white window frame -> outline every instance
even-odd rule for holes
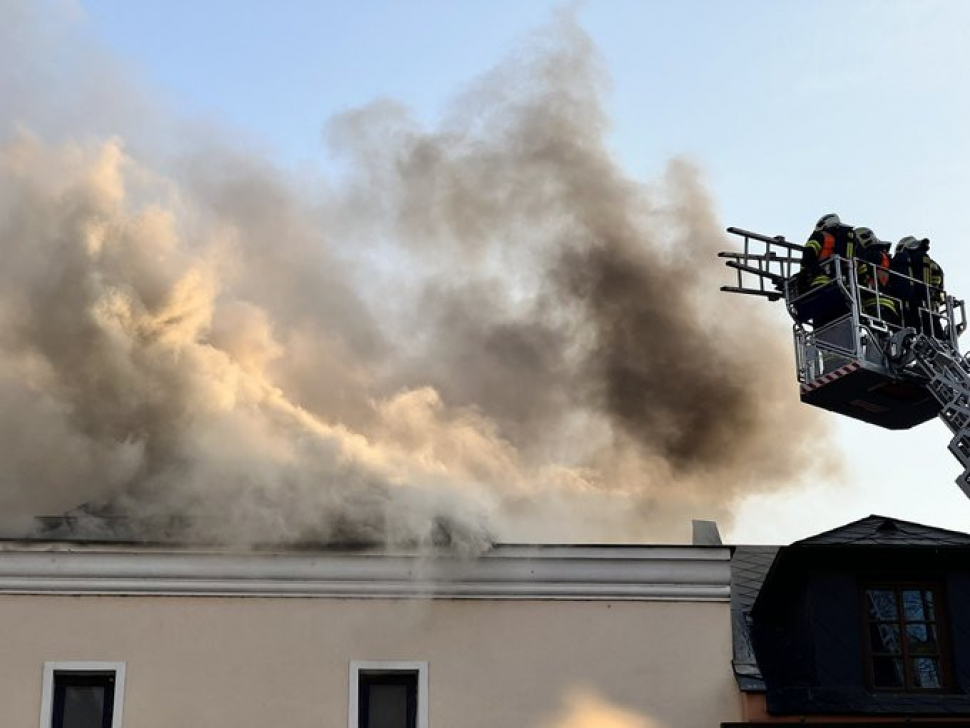
[[[124,662],[44,662],[40,728],[51,728],[55,673],[60,672],[91,673],[113,673],[115,681],[114,688],[112,723],[112,728],[122,728],[126,665]]]
[[[359,712],[359,679],[361,673],[376,672],[392,672],[417,673],[417,705],[416,728],[429,728],[428,681],[428,661],[359,661],[353,659],[350,663],[349,678],[349,695],[348,728],[358,728]]]

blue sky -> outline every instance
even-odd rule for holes
[[[685,156],[700,165],[723,223],[799,238],[821,213],[834,211],[892,241],[910,233],[930,236],[952,293],[970,295],[970,216],[966,199],[970,186],[970,60],[970,5],[957,0],[832,2],[683,0],[679,2],[587,1],[573,6],[579,21],[597,46],[611,83],[606,103],[612,124],[610,143],[618,160],[636,179],[654,179],[671,157]],[[121,64],[126,79],[175,112],[264,150],[281,166],[298,169],[328,164],[322,131],[330,116],[382,97],[397,99],[429,123],[472,80],[511,55],[564,4],[542,0],[309,2],[78,0],[80,31]],[[797,493],[751,498],[731,536],[740,541],[789,540],[875,511],[966,530],[970,524],[970,504],[952,483],[959,467],[946,451],[948,433],[936,422],[909,433],[888,433],[830,416],[851,468],[845,477]],[[68,6],[52,4],[52,14]],[[792,397],[798,396],[792,371]]]
[[[959,205],[967,171],[964,131],[968,110],[966,75],[970,62],[963,36],[970,12],[960,1],[789,2],[692,0],[678,3],[593,0],[576,4],[577,16],[602,53],[613,86],[607,101],[613,125],[612,141],[618,155],[634,175],[650,177],[673,155],[689,155],[704,167],[722,210],[765,227],[795,234],[816,209],[844,209],[870,220],[880,235],[897,238],[915,229],[958,234],[968,231],[947,212]],[[270,145],[283,162],[297,163],[322,157],[321,127],[331,115],[384,96],[403,101],[419,118],[430,119],[467,83],[512,53],[563,4],[556,2],[295,2],[194,2],[130,3],[107,0],[82,0],[90,34],[128,63],[139,79],[169,96],[185,114],[211,119]]]

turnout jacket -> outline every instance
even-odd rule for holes
[[[806,243],[802,256],[800,273],[803,281],[812,287],[826,283],[832,278],[833,266],[822,266],[827,260],[837,255],[845,259],[853,259],[856,254],[856,242],[854,230],[851,226],[841,224],[830,230],[820,230],[814,231]]]

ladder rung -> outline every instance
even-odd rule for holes
[[[771,237],[749,231],[735,227],[728,227],[727,232],[770,244],[777,245],[791,250],[800,251],[805,251],[805,246],[789,242],[783,236]]]
[[[779,292],[775,292],[756,289],[751,289],[729,286],[723,286],[719,289],[724,292],[741,293],[739,294],[753,295],[765,297],[772,301],[781,299],[783,295]]]
[[[729,260],[724,264],[728,267],[754,275],[768,280],[775,284],[781,285],[786,280],[784,276],[762,269],[746,265],[735,260]]]

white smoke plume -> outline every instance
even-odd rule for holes
[[[608,152],[601,94],[605,82],[594,47],[567,14],[528,42],[522,53],[472,84],[435,129],[421,128],[399,104],[382,100],[327,122],[327,138],[341,174],[308,183],[228,144],[186,142],[173,160],[157,150],[177,148],[158,120],[137,131],[145,100],[111,99],[118,128],[102,117],[70,129],[44,85],[0,80],[0,254],[0,442],[0,507],[9,519],[62,512],[84,503],[100,513],[146,517],[184,516],[206,537],[241,542],[293,540],[410,542],[449,541],[475,550],[491,540],[663,540],[684,536],[690,515],[729,520],[733,503],[744,493],[787,486],[812,475],[810,455],[823,440],[816,419],[798,405],[782,335],[749,307],[743,320],[725,316],[716,293],[720,274],[712,253],[725,245],[697,168],[674,160],[663,178],[649,185],[630,178]],[[30,13],[8,3],[0,9],[0,25],[21,24],[23,42],[0,49],[3,66],[29,69],[46,44],[32,32]],[[103,58],[79,64],[79,82],[109,98]]]

